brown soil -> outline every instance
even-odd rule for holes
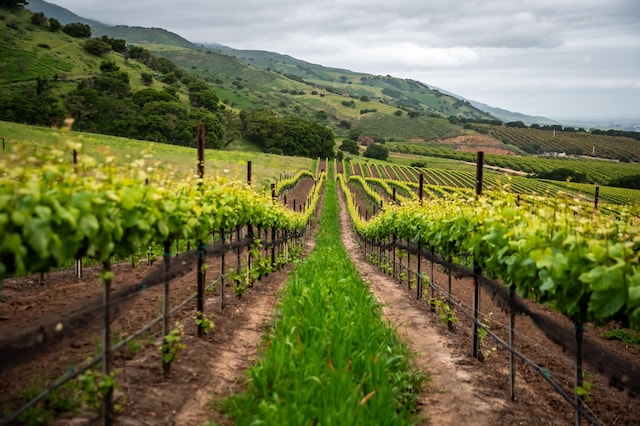
[[[195,301],[172,317],[184,325],[186,347],[167,375],[161,373],[159,352],[160,332],[158,327],[139,340],[142,349],[138,352],[125,351],[114,360],[119,388],[115,396],[124,402],[124,408],[116,417],[116,425],[199,425],[209,419],[226,424],[224,417],[209,405],[212,400],[242,390],[244,379],[243,373],[255,357],[263,332],[273,318],[278,293],[294,265],[290,265],[258,282],[239,299],[234,296],[230,286],[226,287],[226,304],[221,313],[219,288],[205,296],[205,310],[215,322],[215,329],[203,338],[198,338],[194,321]],[[485,358],[483,362],[469,356],[469,328],[459,313],[460,323],[451,332],[424,301],[418,303],[406,287],[365,261],[349,225],[346,210],[342,207],[341,218],[344,244],[374,294],[384,305],[383,314],[394,323],[416,352],[416,365],[432,378],[421,399],[420,414],[426,418],[424,424],[570,425],[573,420],[571,408],[532,370],[519,366],[516,381],[516,401],[508,399],[506,367],[507,354],[488,345],[482,348]],[[88,268],[82,280],[77,280],[71,270],[47,274],[45,285],[40,285],[37,276],[4,281],[4,300],[0,305],[0,340],[59,316],[63,312],[73,312],[99,297],[98,268]],[[0,365],[0,411],[16,406],[20,392],[28,385],[41,386],[59,376],[72,364],[77,364],[95,352],[99,341],[100,325],[98,319],[79,334],[45,350],[14,368]],[[604,424],[636,424],[640,414],[640,402],[608,387],[605,380],[593,373],[592,407]],[[532,352],[531,359],[558,375],[572,376],[571,358],[552,344],[529,321],[518,319],[519,346]],[[136,300],[132,308],[120,314],[114,325],[115,330],[125,334],[154,318],[159,312],[159,289],[150,289]],[[128,264],[116,265],[115,287],[140,280],[152,267],[141,264],[133,270]],[[195,272],[191,272],[171,284],[172,306],[192,292],[195,285]],[[56,424],[90,425],[99,423],[96,415],[86,410],[72,417],[67,415],[57,419]],[[468,302],[471,292],[469,280],[454,280],[455,297]],[[493,306],[489,296],[483,294],[481,305],[484,315],[495,320],[503,314]],[[640,358],[637,350],[611,344],[636,360]],[[447,277],[437,267],[434,281],[441,284]],[[213,276],[220,261],[213,261],[209,270]],[[227,256],[227,262],[233,267],[235,256]],[[307,239],[305,251],[311,250],[312,241]]]
[[[438,141],[438,142],[457,146],[459,150],[466,152],[473,152],[482,151],[487,154],[508,155],[514,155],[513,151],[502,148],[503,144],[501,141],[485,135],[464,135],[459,136]]]

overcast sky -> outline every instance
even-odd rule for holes
[[[84,17],[106,23],[165,28],[195,43],[209,42],[223,44],[236,49],[252,49],[273,51],[314,63],[368,73],[414,79],[470,99],[513,111],[553,118],[580,117],[640,117],[640,0],[330,0],[240,0],[226,1],[192,0],[48,0]]]

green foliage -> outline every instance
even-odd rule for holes
[[[151,85],[153,81],[153,75],[150,73],[141,73],[141,78],[144,85],[147,86]]]
[[[111,45],[100,40],[96,39],[90,39],[85,41],[84,46],[84,50],[93,55],[98,56],[102,56],[112,50]]]
[[[63,26],[62,25],[57,19],[53,18],[49,18],[48,20],[50,33],[51,32],[56,32],[62,29]]]
[[[358,145],[356,141],[351,139],[345,139],[341,144],[339,148],[342,152],[343,151],[347,152],[353,155],[359,155],[359,149]]]
[[[539,173],[536,177],[542,179],[546,179],[564,181],[568,181],[580,183],[585,183],[589,181],[588,177],[583,173],[579,172],[566,168],[559,168]]]
[[[424,246],[431,246],[444,256],[472,253],[486,274],[514,286],[523,297],[531,297],[541,303],[550,302],[554,308],[576,323],[581,324],[592,321],[599,325],[613,320],[629,324],[634,329],[640,329],[640,273],[637,269],[637,212],[632,208],[621,208],[613,215],[594,215],[591,203],[580,203],[563,200],[529,197],[526,203],[517,203],[514,194],[501,193],[492,198],[474,199],[462,194],[442,199],[423,200],[422,204],[407,201],[401,207],[389,206],[381,213],[365,224],[355,219],[357,228],[368,238],[381,240],[393,234],[400,238],[408,238]]]
[[[640,348],[640,332],[625,328],[614,328],[616,329],[609,330],[602,333],[601,336],[602,337],[609,340],[616,340],[620,341],[637,348]]]
[[[91,38],[91,29],[89,25],[77,22],[67,24],[62,27],[62,32],[72,37],[81,38]]]
[[[21,90],[10,93],[4,92],[0,90],[0,119],[21,122],[34,125],[40,125],[49,126],[52,124],[60,124],[65,117],[64,110],[60,104],[58,98],[52,93],[50,81],[46,77],[39,78],[34,82],[24,85]]]
[[[23,6],[29,3],[28,2],[27,0],[0,0],[0,7],[7,8],[15,8],[19,6]]]
[[[80,152],[79,164],[74,168],[68,158],[70,148],[80,148],[77,144],[64,145],[66,153],[51,142],[46,149],[34,150],[30,144],[21,152],[17,149],[0,155],[0,168],[6,172],[0,178],[0,280],[10,274],[47,271],[80,256],[88,256],[101,262],[113,256],[127,257],[149,246],[151,241],[162,241],[176,237],[195,240],[205,240],[213,230],[230,229],[249,223],[258,226],[266,225],[289,231],[299,231],[304,228],[313,208],[304,213],[295,213],[272,201],[270,197],[235,182],[220,178],[207,178],[201,190],[194,193],[195,183],[184,176],[178,180],[172,175],[164,177],[154,176],[155,183],[148,182],[149,170],[142,159],[126,166],[116,167],[112,157],[103,158],[104,168],[98,167],[96,160]],[[38,167],[23,167],[27,163]]]
[[[80,409],[80,404],[78,392],[73,383],[68,383],[62,387],[51,392],[42,400],[34,406],[30,407],[21,414],[18,419],[21,422],[28,425],[38,425],[47,424],[53,421],[59,414],[76,412]],[[34,386],[29,386],[22,392],[22,398],[24,403],[28,402],[40,394],[44,389]]]
[[[295,156],[300,156],[314,158],[334,158],[334,139],[333,132],[328,128],[312,122],[293,116],[281,118],[272,110],[263,108],[247,112],[242,110],[241,116],[243,136],[250,140],[263,146],[266,152]]]
[[[98,413],[102,412],[104,398],[109,392],[118,388],[114,371],[109,376],[93,370],[89,370],[77,377],[78,392],[79,391],[81,400],[87,407]],[[117,403],[114,409],[118,410],[122,407]]]
[[[176,320],[175,327],[165,337],[163,342],[159,350],[161,354],[163,363],[168,365],[177,360],[179,356],[179,352],[186,348],[186,346],[182,341],[184,334],[184,326]]]
[[[521,121],[515,121],[511,122],[504,123],[505,127],[520,128],[527,128],[526,124],[525,124]]]
[[[338,205],[334,182],[329,178],[326,198],[314,251],[298,264],[283,294],[278,316],[270,333],[265,354],[249,371],[250,384],[244,394],[231,397],[221,404],[237,424],[261,423],[266,424],[341,424],[345,422],[352,424],[406,424],[410,422],[425,377],[410,368],[410,351],[394,331],[380,317],[380,307],[362,281],[339,240]],[[320,273],[324,279],[317,280]]]
[[[213,321],[200,311],[197,311],[195,319],[196,326],[201,327],[202,327],[202,331],[205,335],[209,333],[214,327],[214,325]]]
[[[33,13],[31,19],[32,24],[43,26],[47,24],[48,20],[46,16],[41,12],[37,12],[39,13]]]
[[[386,160],[389,154],[388,149],[381,144],[375,143],[366,148],[364,153],[364,157],[377,159],[382,160]]]
[[[454,311],[446,301],[445,299],[436,299],[431,299],[431,304],[435,309],[439,316],[442,323],[448,326],[451,330],[454,328],[458,321]],[[482,329],[485,335],[486,335],[486,331]]]
[[[633,189],[640,189],[640,174],[636,174],[634,175],[624,176],[610,181],[609,184],[611,186],[626,188]]]

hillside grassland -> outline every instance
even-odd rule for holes
[[[112,136],[39,127],[0,121],[0,138],[5,138],[5,149],[10,150],[13,146],[31,147],[35,150],[44,149],[53,146],[60,146],[68,141],[82,144],[82,152],[95,158],[99,161],[109,156],[114,157],[118,161],[130,161],[148,154],[150,163],[158,163],[157,167],[169,169],[179,173],[197,173],[197,152],[195,147],[185,147],[161,143],[135,140]],[[246,181],[248,160],[252,163],[252,181],[259,187],[266,188],[285,174],[292,174],[301,169],[313,170],[315,160],[307,158],[284,156],[254,151],[231,151],[205,150],[205,174],[213,176],[224,176],[234,180]]]

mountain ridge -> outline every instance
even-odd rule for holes
[[[216,43],[194,43],[179,35],[161,28],[149,28],[123,25],[109,26],[102,23],[81,17],[66,9],[43,0],[32,0],[26,7],[35,12],[42,12],[57,19],[62,23],[75,22],[83,22],[91,26],[94,36],[105,36],[124,39],[129,43],[138,44],[163,44],[191,49],[206,48],[239,59],[252,66],[281,73],[288,77],[299,78],[313,83],[322,82],[332,83],[336,82],[334,74],[340,73],[374,80],[378,79],[380,90],[386,89],[387,93],[397,95],[387,97],[398,103],[398,106],[409,108],[423,104],[426,113],[437,113],[443,116],[452,115],[475,119],[490,119],[497,118],[503,121],[517,121],[515,120],[506,120],[502,117],[514,117],[526,123],[549,124],[554,121],[543,117],[536,117],[491,107],[482,103],[465,99],[458,95],[430,87],[427,83],[394,77],[388,75],[383,78],[408,82],[407,87],[422,86],[422,90],[428,90],[432,96],[429,98],[414,92],[398,97],[394,87],[384,87],[377,76],[341,68],[326,67],[295,58],[290,55],[273,52],[256,50],[239,50]],[[450,96],[458,100],[447,103],[440,102],[442,95]],[[399,84],[386,81],[393,86]]]

